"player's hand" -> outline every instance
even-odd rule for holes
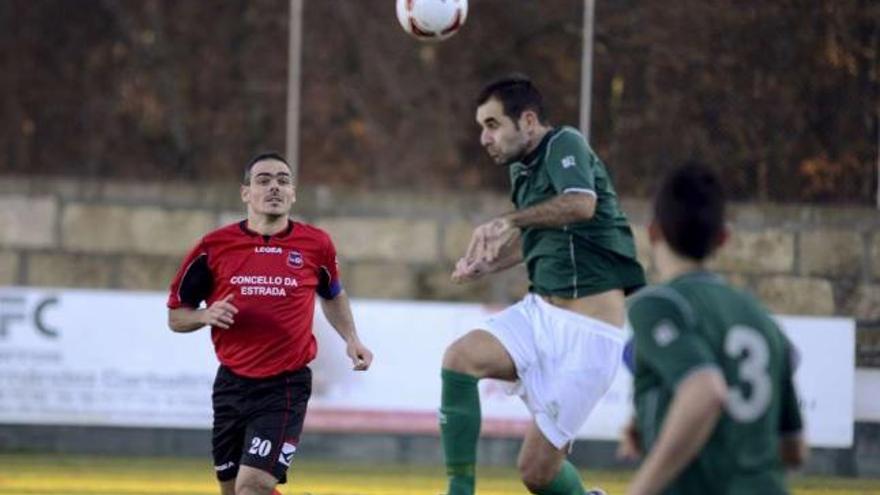
[[[468,260],[476,260],[491,263],[497,260],[505,246],[516,236],[517,231],[511,220],[505,217],[500,217],[479,226],[474,230],[468,249],[464,258]]]
[[[347,343],[346,353],[352,361],[353,365],[353,370],[358,371],[366,371],[370,366],[373,359],[373,355],[371,351],[356,338],[354,338]]]
[[[490,273],[490,267],[486,262],[477,260],[475,261],[470,261],[465,258],[461,258],[456,264],[455,268],[451,276],[451,280],[455,283],[460,284],[475,280],[489,273]]]
[[[234,316],[238,313],[238,309],[232,304],[233,294],[229,294],[223,298],[214,302],[206,309],[202,312],[202,322],[207,325],[214,327],[215,326],[220,328],[227,329],[234,323]]]
[[[488,263],[491,263],[497,260],[505,246],[517,235],[517,230],[509,219],[505,217],[501,217],[492,221],[487,224],[486,245],[484,255],[482,259]]]
[[[642,457],[641,440],[634,419],[629,421],[622,433],[620,441],[617,450],[617,458],[621,460],[632,461],[637,461]]]

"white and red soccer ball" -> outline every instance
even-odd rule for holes
[[[468,5],[468,0],[396,0],[396,7],[398,20],[405,31],[412,36],[422,41],[440,41],[448,38],[455,34],[463,25],[467,17]]]

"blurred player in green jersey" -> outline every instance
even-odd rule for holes
[[[743,495],[750,494],[773,495],[788,493],[784,476],[784,465],[795,466],[802,464],[807,452],[801,435],[802,423],[792,378],[795,358],[791,345],[763,306],[751,296],[729,286],[722,278],[705,270],[704,263],[726,240],[724,193],[719,179],[710,169],[690,163],[673,171],[664,181],[655,200],[649,232],[653,259],[662,283],[642,290],[630,303],[628,313],[634,332],[634,382],[636,417],[624,435],[620,453],[625,457],[646,456],[630,487],[628,495]]]
[[[474,473],[481,416],[477,382],[484,377],[510,381],[509,392],[519,395],[534,416],[519,455],[518,466],[523,483],[532,493],[548,495],[576,495],[605,493],[598,490],[584,491],[578,471],[565,459],[573,439],[611,383],[619,367],[624,343],[625,295],[644,285],[644,271],[636,259],[633,235],[605,167],[576,128],[548,125],[540,93],[528,79],[516,77],[493,82],[482,91],[477,102],[476,119],[481,128],[480,141],[493,161],[508,168],[515,210],[476,227],[466,254],[458,261],[451,278],[460,284],[525,262],[531,286],[528,295],[449,346],[443,358],[440,426],[449,480],[448,495],[474,495]]]

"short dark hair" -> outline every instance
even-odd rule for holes
[[[546,118],[542,95],[529,78],[523,75],[515,74],[494,81],[486,85],[479,94],[476,102],[477,106],[483,105],[491,99],[495,98],[501,103],[504,114],[510,118],[516,123],[524,111],[529,110],[533,111],[542,124],[546,123]]]
[[[686,162],[666,175],[655,198],[653,215],[667,243],[673,251],[682,256],[700,261],[708,257],[718,246],[724,230],[725,216],[725,194],[719,177],[711,168],[696,162]]]
[[[266,151],[258,154],[251,158],[245,167],[242,182],[245,186],[250,184],[251,172],[254,165],[259,162],[266,160],[274,160],[282,162],[290,168],[289,164],[281,154],[273,151]]]

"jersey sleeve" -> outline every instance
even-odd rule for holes
[[[693,371],[706,366],[717,367],[718,363],[708,344],[702,336],[697,333],[695,317],[690,306],[685,299],[671,289],[665,288],[637,298],[632,302],[628,311],[629,320],[633,328],[636,358],[636,366],[646,365],[659,375],[665,384],[672,388]]]
[[[793,345],[786,339],[784,362],[782,373],[781,396],[781,403],[779,429],[781,435],[795,434],[801,432],[803,428],[803,421],[801,416],[798,397],[794,383],[794,374],[797,367],[797,352]]]
[[[594,174],[595,164],[598,158],[587,144],[583,136],[573,129],[565,128],[552,138],[548,151],[545,165],[551,181],[557,193],[565,193],[576,192],[596,195]]]
[[[197,246],[190,251],[183,261],[170,286],[167,307],[171,309],[176,309],[182,307],[198,308],[203,301],[207,300],[213,290],[214,284],[213,275],[208,264],[208,253],[204,245],[201,241]]]
[[[342,291],[342,287],[339,275],[337,256],[336,250],[331,238],[327,235],[324,253],[318,268],[319,271],[318,276],[319,278],[317,290],[318,295],[324,299],[333,299]]]

